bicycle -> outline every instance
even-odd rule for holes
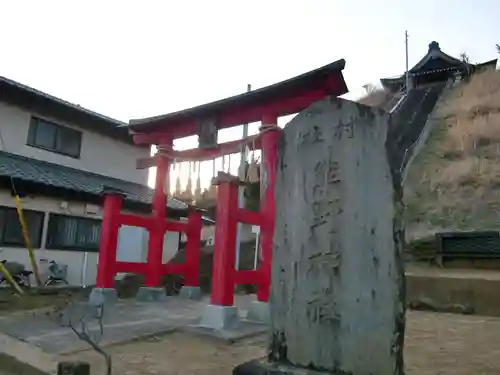
[[[18,272],[13,272],[11,275],[14,281],[21,287],[30,288],[31,286],[31,282],[30,278],[33,273],[33,272],[25,269],[21,269],[19,266],[19,270],[16,271]],[[4,276],[5,275],[0,274],[0,285],[10,285],[8,281]],[[8,264],[9,262],[6,260],[2,260],[1,263],[7,268],[5,269],[9,269]]]
[[[54,261],[50,261],[50,264],[48,268],[49,272],[49,275],[47,279],[44,284],[45,288],[52,285],[62,284],[65,285],[69,285],[69,284],[66,278],[66,267],[61,266],[57,264],[58,263]]]

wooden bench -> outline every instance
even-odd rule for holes
[[[441,266],[446,259],[469,259],[473,260],[482,259],[500,259],[500,233],[497,231],[470,231],[466,232],[450,232],[436,233],[435,237],[437,252],[437,260]]]

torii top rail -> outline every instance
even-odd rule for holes
[[[300,112],[316,101],[330,95],[339,96],[348,92],[342,73],[345,65],[345,60],[339,60],[325,66],[284,81],[256,90],[188,109],[162,115],[141,119],[134,119],[129,121],[129,127],[136,144],[144,144],[169,145],[175,139],[199,134],[202,129],[213,126],[218,130],[232,127],[247,123],[261,121],[265,124],[276,125],[276,118]],[[195,152],[191,150],[186,150],[176,156],[189,155]]]

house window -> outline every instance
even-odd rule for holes
[[[57,124],[37,117],[32,117],[31,119],[27,144],[31,146],[40,148],[75,158],[79,158],[81,149],[82,135],[80,131],[63,126]]]
[[[0,245],[16,247],[26,247],[26,245],[20,224],[16,208],[0,206]],[[32,248],[41,248],[41,241],[44,217],[44,212],[29,210],[23,210],[23,215],[27,228]]]
[[[56,214],[50,214],[49,219],[46,249],[70,250],[85,251],[98,251],[99,245],[101,226],[101,220]]]

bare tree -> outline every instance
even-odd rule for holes
[[[499,54],[500,52],[500,44],[496,44],[496,49]]]
[[[464,63],[466,64],[470,64],[470,59],[469,55],[465,52],[461,52],[459,56],[460,56],[460,60]]]
[[[103,320],[104,314],[104,304],[96,305],[96,313],[94,317],[97,322],[98,326],[98,332],[95,334],[89,334],[89,325],[87,321],[83,315],[80,316],[79,321],[79,327],[77,328],[73,322],[70,311],[68,314],[68,320],[67,325],[75,334],[80,340],[85,342],[91,346],[95,351],[104,357],[107,369],[106,375],[111,375],[112,371],[112,362],[111,355],[106,352],[99,344],[103,336],[104,332]]]
[[[470,58],[468,54],[466,52],[462,52],[461,54],[460,52],[460,60],[464,63],[465,67],[465,78],[470,77],[472,73],[472,67],[470,62]]]
[[[376,91],[376,89],[375,85],[374,85],[370,83],[368,84],[366,84],[362,86],[365,90],[367,94],[370,94]]]

